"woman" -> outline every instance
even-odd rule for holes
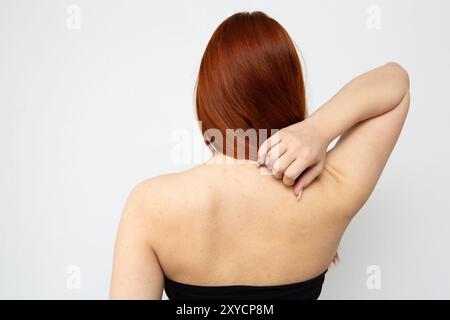
[[[131,193],[125,208],[117,236],[110,296],[115,299],[160,299],[164,288],[170,299],[256,299],[263,298],[286,299],[317,299],[320,293],[326,270],[335,258],[340,239],[352,218],[366,202],[377,182],[400,133],[409,108],[409,78],[404,69],[396,63],[389,63],[359,76],[351,81],[311,116],[306,117],[305,92],[301,66],[294,44],[285,30],[274,20],[260,12],[234,14],[223,22],[213,34],[202,58],[196,90],[196,111],[206,141],[213,151],[213,156],[206,163],[184,172],[160,176],[140,183]],[[266,132],[270,139],[258,135],[256,141],[245,133],[252,131]],[[327,152],[328,144],[340,135],[335,147]],[[230,135],[227,129],[241,129]],[[271,129],[281,129],[271,136]]]

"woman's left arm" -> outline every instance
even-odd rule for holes
[[[138,185],[131,193],[126,204],[120,224],[117,236],[114,257],[112,276],[110,290],[110,299],[124,299],[128,300],[137,299],[150,299],[154,300],[161,299],[163,290],[163,273],[155,253],[149,240],[149,217],[145,203],[142,188]]]

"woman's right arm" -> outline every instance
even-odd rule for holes
[[[409,78],[407,72],[397,63],[389,63],[363,74],[354,79],[345,86],[332,98],[307,119],[303,121],[281,130],[262,145],[259,154],[259,161],[273,170],[276,177],[282,175],[285,184],[292,185],[297,180],[293,191],[297,194],[317,177],[321,175],[323,183],[334,183],[347,212],[356,212],[368,198],[377,182],[402,129],[409,107]],[[341,136],[334,148],[326,154],[327,145],[338,136]],[[280,152],[268,152],[275,146]]]
[[[360,122],[386,113],[392,110],[400,104],[409,91],[409,75],[398,63],[391,62],[365,73],[352,80],[346,85],[331,99],[316,111],[310,118],[314,120],[322,130],[326,140],[330,142],[343,133],[355,125]]]

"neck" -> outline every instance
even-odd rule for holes
[[[237,159],[223,154],[219,152],[215,152],[211,158],[205,163],[210,164],[233,164],[248,165],[252,165],[256,166],[257,162],[253,160],[241,159]]]

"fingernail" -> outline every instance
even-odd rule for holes
[[[302,193],[302,190],[300,190],[298,195],[297,196],[297,201],[299,201],[301,197]]]

